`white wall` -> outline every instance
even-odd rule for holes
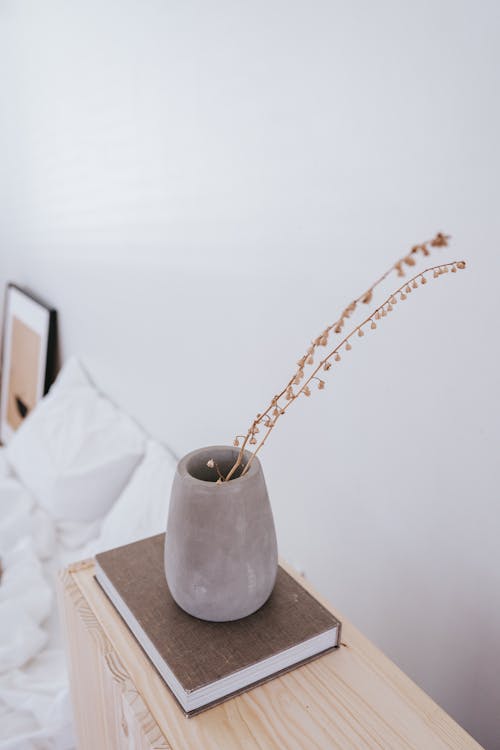
[[[468,258],[471,269],[426,286],[372,336],[366,336],[322,392],[295,406],[265,448],[263,462],[275,511],[281,552],[301,568],[322,591],[487,748],[500,748],[499,699],[500,630],[498,320],[499,156],[499,5],[494,2],[211,2],[0,0],[0,284],[12,279],[48,297],[60,310],[62,357],[78,352],[100,386],[178,454],[207,443],[229,442],[278,389],[310,339],[405,249],[441,229],[454,235],[453,247],[435,252],[435,259]]]

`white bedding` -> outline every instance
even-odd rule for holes
[[[165,530],[169,491],[175,468],[175,460],[162,446],[143,435],[130,437],[130,424],[125,420],[127,432],[126,450],[130,453],[130,444],[144,443],[145,455],[137,467],[137,451],[131,456],[130,469],[123,491],[117,496],[115,491],[106,493],[106,476],[101,492],[106,514],[96,519],[94,509],[89,520],[81,520],[81,513],[73,513],[75,496],[81,503],[82,475],[77,464],[71,467],[72,475],[78,474],[78,491],[63,498],[69,510],[65,515],[65,504],[59,500],[56,513],[52,513],[50,498],[45,495],[42,502],[13,474],[8,449],[0,448],[0,555],[3,571],[0,587],[0,750],[72,750],[74,743],[66,666],[55,596],[55,581],[58,571],[73,561],[86,558],[95,552]],[[108,407],[106,417],[110,440],[116,456],[116,424],[124,422],[121,414],[111,430]],[[98,459],[105,468],[106,436],[101,433]],[[16,446],[15,460],[29,468],[29,454],[21,456]],[[67,419],[71,419],[71,400],[64,391]],[[51,464],[51,482],[57,487],[58,478]],[[29,446],[33,436],[24,434],[21,442]],[[86,471],[89,463],[87,448],[83,461]],[[30,428],[28,419],[21,428],[26,432]],[[95,482],[94,459],[90,481]],[[85,426],[80,425],[79,436],[81,441]],[[66,464],[61,466],[61,474],[68,473]],[[77,404],[75,411],[82,420],[82,413]],[[96,419],[87,429],[96,430]],[[83,374],[78,370],[79,387]],[[44,421],[48,412],[45,407]]]
[[[59,546],[55,529],[48,515],[41,510],[33,497],[10,472],[5,457],[5,451],[0,448],[0,555],[3,572],[0,584],[0,749],[20,750],[53,748],[59,750],[68,750],[74,746],[68,698],[66,670],[55,610],[55,600],[53,580],[53,565],[58,556]]]

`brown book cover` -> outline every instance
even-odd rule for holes
[[[180,704],[185,713],[189,716],[282,673],[338,646],[341,626],[339,621],[280,566],[275,587],[267,602],[251,616],[232,622],[214,623],[200,620],[184,612],[172,599],[164,575],[164,533],[96,555],[96,578]]]

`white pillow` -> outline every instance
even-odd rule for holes
[[[70,359],[47,396],[39,402],[17,431],[7,447],[7,459],[24,485],[30,489],[38,501],[55,520],[87,522],[94,521],[107,513],[124,487],[143,455],[145,440],[144,434],[130,418],[121,412],[92,385],[76,359]]]
[[[89,555],[165,531],[171,489],[177,461],[157,442],[149,440],[145,457],[135,472],[131,480],[103,522],[98,539],[92,542]]]

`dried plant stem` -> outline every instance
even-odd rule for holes
[[[344,310],[338,320],[326,327],[322,333],[313,341],[305,354],[298,361],[299,368],[293,375],[280,393],[276,394],[263,412],[256,416],[245,436],[237,435],[234,441],[234,445],[240,448],[236,461],[226,477],[226,481],[230,480],[242,463],[245,450],[248,444],[253,445],[257,443],[255,436],[261,422],[266,428],[274,426],[273,419],[281,415],[282,406],[278,408],[278,403],[304,376],[303,369],[306,364],[312,364],[317,347],[327,345],[328,338],[332,330],[339,335],[346,321],[354,311],[359,303],[369,304],[372,299],[375,288],[383,282],[391,273],[396,272],[399,277],[405,277],[404,265],[411,267],[415,265],[415,256],[420,253],[427,257],[430,253],[429,247],[442,247],[448,245],[449,236],[438,232],[434,238],[414,246],[409,253],[397,261],[362,294],[350,303]],[[258,449],[259,451],[262,444],[262,440]],[[263,440],[267,439],[267,433]]]
[[[310,384],[315,379],[319,381],[319,388],[323,389],[325,382],[317,377],[320,370],[328,370],[331,366],[331,361],[340,351],[344,346],[348,346],[351,339],[357,334],[368,324],[373,324],[376,319],[380,319],[382,311],[391,311],[398,295],[403,295],[402,300],[403,302],[407,295],[419,279],[426,284],[426,274],[433,272],[435,278],[450,270],[454,271],[465,268],[465,261],[454,261],[436,266],[429,267],[408,279],[397,289],[388,296],[383,303],[345,336],[340,343],[323,358],[311,372],[302,385],[293,395],[286,404],[279,408],[278,412],[274,417],[266,432],[241,473],[242,477],[249,469],[253,460],[262,448],[271,432],[279,419],[302,394],[310,396]],[[226,477],[226,482],[230,476],[231,471]]]

